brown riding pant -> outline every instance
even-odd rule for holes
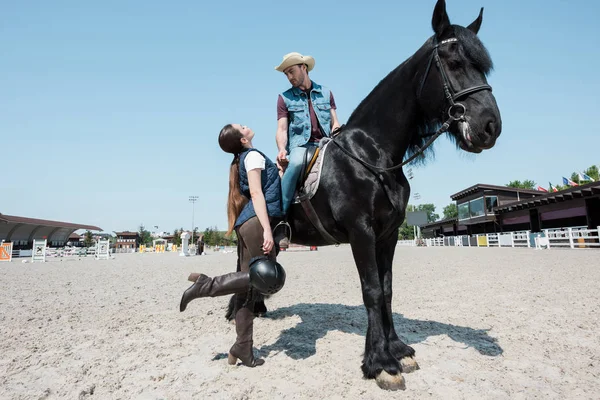
[[[249,266],[250,260],[254,257],[265,255],[262,247],[264,240],[263,235],[264,231],[259,220],[256,216],[250,219],[237,228],[236,229],[236,233],[238,240],[238,265],[237,270],[246,272],[249,271]],[[276,261],[276,256],[275,245],[268,255],[267,255],[269,259]]]

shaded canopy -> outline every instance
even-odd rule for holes
[[[47,239],[49,245],[54,245],[58,246],[63,245],[67,242],[70,235],[74,232],[81,229],[93,231],[102,231],[102,229],[96,226],[56,221],[31,218],[7,215],[0,213],[0,241],[10,241],[16,243],[26,244],[36,239],[42,240]]]

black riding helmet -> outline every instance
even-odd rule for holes
[[[275,261],[271,260],[264,256],[258,256],[260,257],[255,257],[250,260],[250,268],[249,272],[251,285],[262,294],[275,294],[284,286],[286,275],[282,266]]]

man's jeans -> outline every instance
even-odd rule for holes
[[[301,172],[306,150],[310,146],[318,146],[318,143],[310,142],[302,146],[293,148],[288,156],[289,163],[283,175],[281,184],[282,186],[282,200],[283,212],[286,216],[292,203],[297,185]]]

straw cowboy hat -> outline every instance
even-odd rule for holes
[[[287,54],[283,56],[283,60],[280,65],[276,66],[275,70],[282,72],[287,68],[293,65],[302,64],[307,64],[307,71],[311,71],[314,68],[315,62],[314,58],[311,56],[305,56],[301,54],[296,52],[292,52]]]

